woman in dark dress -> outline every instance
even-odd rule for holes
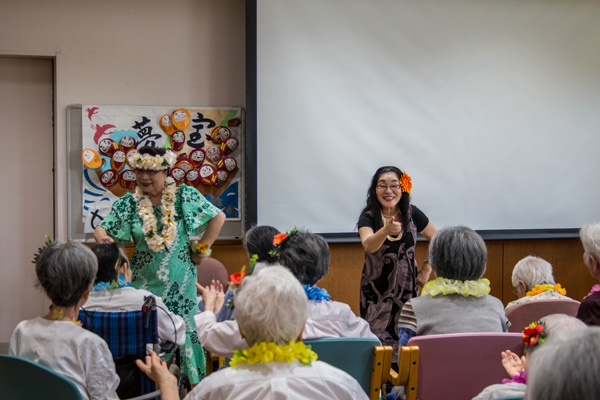
[[[398,345],[398,318],[403,305],[408,299],[418,296],[419,288],[428,281],[431,267],[425,259],[422,270],[418,271],[415,257],[415,248],[418,232],[429,241],[438,230],[422,211],[410,204],[410,193],[412,186],[410,177],[394,166],[386,166],[378,169],[374,175],[367,196],[367,204],[361,213],[358,225],[358,230],[365,253],[365,262],[361,278],[360,307],[361,316],[368,321],[374,334],[378,336],[383,345],[391,345],[394,349],[394,362],[396,362]]]

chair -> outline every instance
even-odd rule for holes
[[[379,340],[372,338],[356,338],[345,337],[341,338],[327,338],[309,339],[303,341],[306,345],[310,345],[312,350],[318,354],[318,360],[323,361],[346,372],[357,380],[371,400],[379,399],[382,384],[388,380],[393,351],[391,346],[381,346]]]
[[[156,398],[160,391],[156,391],[154,382],[138,369],[135,363],[136,359],[144,359],[147,353],[147,346],[152,345],[153,350],[158,354],[167,353],[173,350],[175,346],[172,342],[166,347],[160,347],[158,333],[157,310],[154,296],[148,296],[145,302],[138,311],[117,312],[105,312],[80,310],[79,319],[82,323],[83,328],[94,332],[106,341],[114,359],[116,371],[121,380],[117,393],[120,398],[133,398],[141,395],[145,398]]]
[[[501,352],[507,349],[521,356],[523,352],[522,334],[518,333],[469,333],[417,336],[410,339],[407,346],[400,349],[398,365],[400,370],[397,374],[394,370],[390,374],[392,383],[397,386],[405,386],[407,400],[436,400],[440,399],[451,400],[471,399],[489,385],[496,383],[501,383],[502,379],[508,377],[501,361]]]
[[[536,321],[548,315],[559,313],[565,314],[576,317],[580,302],[570,299],[550,299],[546,300],[539,300],[522,303],[510,307],[506,312],[507,319],[512,323],[509,328],[509,332],[521,332],[534,321]]]
[[[72,400],[81,400],[82,396],[77,387],[72,381],[61,374],[54,371],[49,368],[28,360],[13,356],[7,355],[0,355],[0,386],[2,394],[2,398],[10,400],[16,399],[25,400],[49,399]]]

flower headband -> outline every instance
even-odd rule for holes
[[[410,194],[410,193],[412,189],[412,181],[411,177],[406,174],[406,172],[404,172],[400,178],[400,182],[399,183],[401,187],[403,192]]]
[[[268,253],[273,257],[275,257],[280,254],[283,247],[288,239],[296,234],[298,231],[297,227],[295,227],[290,231],[286,231],[286,233],[281,233],[274,236],[273,243],[274,248]]]
[[[156,171],[165,170],[173,166],[177,160],[177,156],[171,150],[167,150],[164,156],[157,155],[153,156],[146,154],[141,155],[137,151],[133,151],[128,154],[128,162],[132,168],[137,169],[152,170]]]
[[[535,321],[525,328],[523,332],[524,335],[522,340],[524,344],[526,350],[530,351],[534,348],[544,343],[546,339],[545,326],[543,322],[539,321]]]

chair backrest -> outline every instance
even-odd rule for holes
[[[212,280],[219,280],[223,286],[225,293],[228,288],[228,277],[229,275],[226,268],[223,263],[216,259],[211,257],[205,257],[197,267],[197,282],[204,287],[209,286]]]
[[[522,332],[526,326],[530,325],[534,321],[536,321],[548,315],[559,313],[566,314],[570,316],[576,316],[580,303],[571,299],[550,299],[546,300],[540,300],[527,302],[515,305],[509,308],[506,312],[507,319],[512,323],[509,328],[509,332]]]
[[[501,351],[509,350],[521,356],[523,352],[522,334],[518,333],[467,333],[420,336],[415,336],[409,340],[408,346],[418,346],[419,350],[418,365],[417,398],[421,400],[461,400],[473,398],[487,386],[496,383],[501,383],[502,379],[508,377],[501,361]]]
[[[22,400],[45,399],[76,400],[81,400],[82,396],[77,387],[72,381],[61,374],[54,371],[46,367],[31,361],[17,357],[8,355],[0,355],[0,383],[1,397],[4,399],[18,399]]]
[[[139,311],[118,312],[80,311],[79,318],[84,328],[97,334],[106,341],[115,361],[117,374],[120,376],[122,383],[117,390],[119,397],[132,397],[132,395],[145,394],[155,391],[155,383],[144,374],[139,372],[134,360],[138,358],[143,360],[147,352],[146,348],[147,344],[158,344],[157,310],[153,309],[147,313],[142,312],[141,307]],[[130,393],[127,381],[138,380],[140,384],[139,390],[134,387]]]
[[[316,352],[318,356],[318,360],[323,361],[346,372],[358,381],[367,395],[371,395],[371,383],[373,375],[373,369],[374,351],[376,347],[381,347],[379,340],[372,338],[363,338],[343,337],[341,338],[323,338],[303,340],[305,344],[310,345],[312,350]],[[379,372],[379,381],[381,381],[381,369]],[[391,353],[390,355],[390,364],[391,362]],[[389,372],[389,364],[387,370]]]

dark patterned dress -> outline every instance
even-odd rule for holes
[[[394,241],[387,239],[375,253],[365,253],[365,261],[361,279],[360,302],[360,316],[368,321],[374,334],[379,338],[383,345],[394,346],[394,362],[397,358],[399,338],[398,333],[398,320],[402,307],[407,300],[418,295],[417,274],[417,265],[415,259],[415,246],[418,232],[423,231],[429,222],[427,216],[416,207],[410,205],[408,231],[404,232],[400,240]],[[358,227],[369,227],[375,231],[373,217],[369,213],[365,213],[359,218]]]
[[[221,211],[207,201],[201,193],[191,186],[179,185],[175,202],[177,229],[177,236],[169,251],[155,252],[148,247],[142,231],[142,219],[138,216],[135,200],[132,194],[128,193],[114,203],[110,215],[99,225],[116,241],[123,244],[128,244],[133,240],[135,248],[131,261],[132,277],[132,286],[138,289],[144,289],[162,298],[170,311],[182,317],[186,325],[186,342],[182,352],[182,370],[189,376],[191,383],[198,383],[205,375],[205,362],[203,350],[198,340],[193,317],[197,312],[196,295],[197,269],[191,259],[190,236],[200,234],[206,229],[206,224]],[[161,205],[152,208],[157,219],[157,230],[161,232]]]

